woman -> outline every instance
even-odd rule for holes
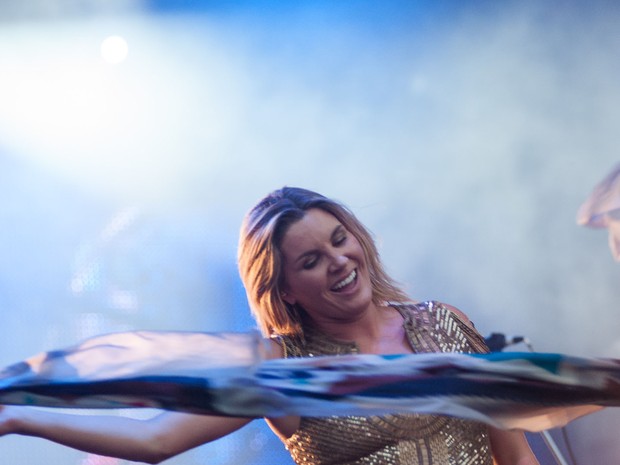
[[[239,250],[239,267],[251,307],[263,333],[270,341],[270,358],[357,353],[386,354],[441,351],[486,352],[484,342],[464,315],[454,308],[440,303],[414,303],[398,288],[384,271],[371,235],[350,211],[340,204],[308,190],[286,187],[268,195],[249,212],[242,225]],[[496,430],[475,422],[438,416],[408,414],[367,417],[302,418],[293,416],[266,419],[271,428],[285,444],[296,462],[310,464],[492,464],[494,457],[498,465],[534,465],[538,464],[522,433]],[[167,412],[145,421],[114,417],[76,416],[30,410],[22,407],[5,407],[0,414],[0,434],[12,433],[40,437],[89,452],[143,462],[157,463],[189,449],[231,433],[251,421],[247,419]]]

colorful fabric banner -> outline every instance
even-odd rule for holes
[[[305,416],[376,415],[392,413],[414,413],[447,415],[482,421],[502,428],[535,431],[562,426],[573,419],[606,406],[620,406],[620,361],[538,353],[496,353],[471,355],[448,353],[392,355],[355,355],[266,360],[263,355],[266,348],[255,333],[128,332],[95,337],[69,349],[47,352],[4,369],[0,375],[0,403],[71,408],[136,408],[147,407],[199,413],[251,417],[272,417],[291,414]]]

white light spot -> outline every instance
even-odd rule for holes
[[[103,40],[101,47],[101,57],[107,62],[111,64],[118,64],[124,61],[128,54],[128,45],[125,39],[119,36],[110,36]]]

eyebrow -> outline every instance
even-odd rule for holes
[[[331,234],[330,236],[330,240],[333,241],[337,235],[346,230],[343,225],[339,223],[334,229]],[[312,249],[302,253],[295,261],[295,263],[297,263],[307,257],[318,252],[317,249]]]

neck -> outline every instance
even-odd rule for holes
[[[381,354],[411,352],[410,347],[405,337],[402,317],[398,311],[391,307],[379,307],[373,304],[368,310],[353,320],[341,321],[328,320],[318,321],[313,320],[311,324],[320,332],[331,338],[345,342],[355,342],[362,353],[372,353]]]
[[[363,313],[349,320],[331,320],[316,322],[316,326],[324,333],[332,337],[343,340],[356,341],[363,339],[379,337],[381,333],[382,322],[381,313],[383,309],[373,306]]]

